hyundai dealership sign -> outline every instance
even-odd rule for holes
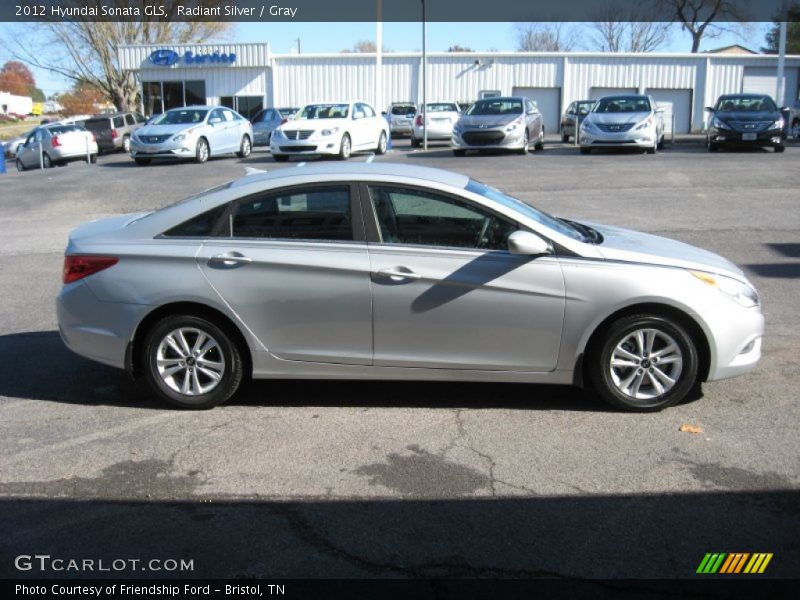
[[[180,63],[187,65],[228,65],[233,64],[236,60],[236,54],[233,53],[227,54],[216,51],[212,53],[202,54],[197,54],[191,51],[186,51],[182,56],[173,50],[169,49],[160,49],[152,52],[148,58],[151,63],[158,66],[168,67]]]

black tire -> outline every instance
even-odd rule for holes
[[[152,162],[150,158],[140,158],[136,157],[138,158],[134,158],[134,160],[137,165],[144,166],[148,165]]]
[[[15,163],[18,171],[21,172],[25,170],[25,166],[24,165],[20,159],[16,159]]]
[[[387,150],[387,138],[385,132],[381,132],[378,143],[376,149],[376,154],[381,155],[385,154]]]
[[[53,163],[52,160],[48,154],[44,153],[42,159],[42,164],[43,168],[48,169],[53,167]]]
[[[410,142],[412,147],[415,148],[419,148],[421,145],[421,141],[416,139],[415,137],[411,136]]]
[[[568,134],[562,133],[561,138],[563,143],[568,143],[570,139],[570,137]]]
[[[97,154],[91,154],[88,161],[89,164],[96,164],[97,162]],[[65,163],[61,163],[65,166],[67,164]]]
[[[274,154],[272,155],[275,161],[280,162],[286,162],[288,159],[288,155]]]
[[[348,133],[344,133],[341,140],[340,149],[337,157],[341,160],[346,160],[350,157],[352,150],[351,141],[350,137]]]
[[[458,157],[462,157],[466,155],[466,150],[462,149],[453,149],[452,151],[454,156]]]
[[[600,338],[587,349],[588,370],[589,380],[594,390],[606,401],[616,407],[630,411],[643,412],[657,411],[680,402],[690,393],[697,383],[699,360],[695,343],[685,327],[679,322],[671,318],[646,314],[639,314],[620,318],[600,333]],[[622,392],[613,381],[610,364],[615,348],[629,335],[640,329],[654,329],[667,335],[673,340],[679,349],[682,362],[682,367],[672,387],[662,394],[647,399],[638,399]],[[651,371],[655,364],[647,363],[641,368],[637,367],[639,373]],[[626,375],[631,371],[621,371]]]
[[[785,146],[783,145],[776,145],[778,146],[774,146],[774,152],[777,153],[783,153],[785,150]]]
[[[240,350],[227,330],[204,318],[192,315],[170,315],[155,323],[145,336],[142,348],[142,361],[144,377],[151,388],[162,400],[176,407],[187,409],[209,409],[225,402],[237,391],[243,379],[244,373],[243,363]],[[217,342],[217,347],[211,351],[211,359],[220,362],[220,355],[224,362],[224,368],[220,379],[210,391],[193,395],[187,395],[170,387],[158,372],[159,345],[170,332],[180,329],[188,329],[200,331]],[[189,376],[188,367],[182,372],[180,371],[174,382]],[[192,346],[193,340],[187,337],[188,345]],[[203,382],[210,383],[209,379],[204,376]]]
[[[718,144],[714,143],[709,140],[707,140],[707,148],[708,152],[717,152],[719,148]]]
[[[581,147],[580,149],[580,153],[583,155],[589,155],[591,152],[591,148],[587,147]]]
[[[657,145],[657,149],[659,150],[663,150],[665,146],[665,136],[662,135]]]
[[[198,141],[196,146],[195,161],[200,164],[204,163],[208,160],[210,152],[209,146],[207,140],[201,137]]]
[[[252,144],[249,136],[245,134],[242,138],[239,151],[237,153],[238,158],[247,158],[251,154],[252,148]]]
[[[538,138],[536,143],[534,145],[534,150],[536,151],[540,151],[544,150],[544,142],[545,130],[544,126],[542,126],[539,138]]]

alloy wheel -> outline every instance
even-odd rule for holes
[[[208,333],[194,327],[183,327],[170,331],[159,343],[156,353],[156,365],[158,373],[164,383],[172,390],[186,396],[194,396],[209,393],[218,386],[225,372],[226,364],[220,344]]]
[[[673,337],[661,330],[652,328],[643,328],[627,333],[616,345],[612,353],[608,366],[610,377],[617,390],[626,396],[639,400],[647,400],[657,398],[667,393],[673,388],[680,377],[683,366],[683,355],[677,342]]]

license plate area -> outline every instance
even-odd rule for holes
[[[745,141],[754,141],[758,138],[756,133],[743,133],[742,136],[742,140]]]

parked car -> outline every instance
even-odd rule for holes
[[[569,142],[570,137],[575,137],[582,121],[591,110],[596,101],[594,100],[579,100],[571,103],[564,112],[561,117],[560,130],[562,142],[567,143]]]
[[[393,102],[389,108],[387,114],[389,120],[391,136],[394,137],[402,135],[411,135],[413,126],[414,118],[417,111],[416,104],[409,102]]]
[[[798,99],[789,107],[788,130],[793,139],[797,140],[800,139],[800,99]]]
[[[453,134],[453,127],[460,117],[460,113],[457,103],[451,102],[434,102],[426,104],[424,109],[420,108],[413,119],[413,127],[411,131],[411,145],[416,148],[423,144],[424,128],[427,128],[427,137],[428,141],[444,140],[449,142]]]
[[[225,107],[203,106],[191,106],[168,110],[150,123],[133,133],[131,137],[131,155],[138,165],[147,165],[155,158],[193,159],[200,164],[206,162],[209,157],[234,153],[243,158],[249,156],[252,148],[253,130],[249,121],[233,110]]]
[[[722,146],[746,146],[773,147],[775,152],[785,152],[786,122],[780,111],[770,96],[759,94],[731,94],[720,96],[715,106],[705,108],[711,115],[706,133],[707,149],[712,153]]]
[[[16,166],[19,171],[41,167],[48,168],[65,165],[69,162],[83,160],[92,163],[96,161],[98,147],[93,134],[77,125],[53,123],[35,128],[28,137],[23,145],[18,149],[16,156]]]
[[[542,116],[535,102],[526,97],[498,97],[477,100],[459,119],[453,129],[451,144],[454,155],[463,156],[469,150],[482,150],[495,148],[516,150],[526,155],[532,141],[536,150],[542,150],[544,146],[545,127]]]
[[[339,103],[309,104],[297,113],[293,119],[277,128],[271,136],[271,152],[276,161],[286,161],[290,155],[334,155],[346,160],[353,151],[371,150],[379,154],[385,154],[389,135],[389,128],[385,119],[376,113],[370,105],[362,102],[344,102]]]
[[[299,109],[295,108],[266,108],[261,111],[254,117],[252,121],[254,137],[253,146],[269,146],[272,133],[277,127],[289,121]]]
[[[381,163],[320,164],[250,175],[155,212],[118,216],[86,223],[71,233],[65,254],[62,287],[57,300],[58,329],[66,345],[77,354],[145,378],[157,396],[179,407],[208,408],[230,399],[245,378],[440,380],[579,384],[590,387],[615,406],[637,411],[657,410],[680,402],[699,382],[722,379],[750,372],[760,358],[764,321],[757,292],[741,270],[722,257],[677,241],[615,227],[558,218],[461,174],[422,167]]]
[[[19,148],[23,146],[25,142],[35,129],[35,128],[22,135],[3,142],[4,146],[4,151],[5,157],[11,159],[15,158]]]
[[[624,95],[606,96],[598,100],[589,114],[584,117],[580,127],[580,150],[582,154],[589,154],[593,148],[616,148],[627,147],[640,148],[651,154],[663,148],[664,138],[663,109],[658,107],[649,95]]]
[[[118,112],[109,114],[100,114],[84,121],[84,128],[94,133],[101,153],[119,151],[130,152],[130,138],[133,132],[144,126],[145,119],[141,114],[133,112]]]

